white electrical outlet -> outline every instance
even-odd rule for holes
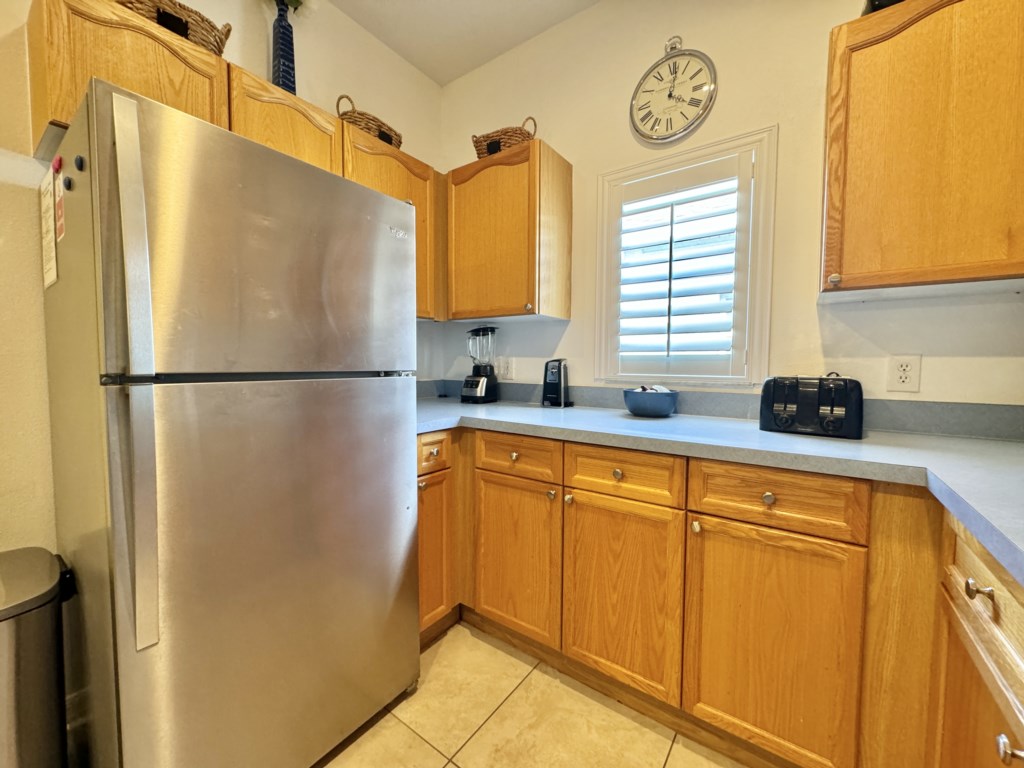
[[[500,356],[496,358],[495,371],[499,381],[515,381],[515,358],[511,357],[504,357]]]
[[[916,355],[889,356],[887,371],[887,391],[920,392],[921,370],[921,355]]]

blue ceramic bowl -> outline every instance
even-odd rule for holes
[[[676,410],[678,391],[663,392],[645,391],[637,391],[633,389],[626,389],[623,394],[626,407],[632,415],[643,417],[667,417]]]

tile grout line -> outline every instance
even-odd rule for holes
[[[664,762],[661,768],[667,768],[670,757],[673,749],[679,736],[678,733],[673,732],[673,738],[669,746],[668,752]]]
[[[453,754],[450,759],[453,764],[455,759],[459,753],[475,736],[508,700],[525,682],[533,673],[540,664],[541,660],[537,660],[524,677],[502,700],[494,709]]]
[[[392,711],[388,713],[397,720],[403,727],[407,729],[432,749],[443,757],[445,757],[448,762],[441,768],[446,768],[451,762],[452,758],[447,755],[435,746],[421,734],[400,718]]]

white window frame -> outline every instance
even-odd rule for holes
[[[672,386],[754,387],[762,383],[767,372],[777,159],[777,125],[658,159],[600,175],[598,192],[600,273],[597,283],[597,380],[612,383],[660,383]],[[620,250],[622,206],[624,202],[656,194],[674,192],[678,187],[670,178],[716,160],[745,153],[753,159],[749,222],[738,223],[738,229],[749,224],[748,259],[737,248],[736,274],[739,279],[746,271],[746,305],[736,302],[733,309],[738,325],[745,315],[746,354],[742,370],[735,375],[651,374],[621,373],[618,361]]]

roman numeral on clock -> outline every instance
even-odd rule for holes
[[[670,117],[666,119],[666,128],[667,132],[672,132],[673,128],[673,122],[671,117]]]
[[[701,67],[692,74],[689,79],[692,81],[695,78],[702,72],[704,71],[704,67]]]
[[[656,71],[653,76],[656,79],[660,82],[664,82],[664,76],[659,72],[661,71]]]
[[[651,132],[656,132],[660,123],[661,123],[661,118],[655,118],[650,127]]]
[[[707,83],[703,83],[698,85],[693,86],[692,91],[694,92],[698,92],[703,90],[707,88]]]
[[[692,107],[698,107],[702,104],[702,100],[694,97],[689,99],[687,103]]]
[[[678,72],[679,66],[677,60],[669,63],[668,67],[669,69],[669,74],[675,76]]]
[[[645,124],[653,118],[653,112],[649,110],[641,117],[640,123]]]
[[[644,103],[639,105],[637,108],[638,111],[647,109],[651,106],[651,101],[649,100]]]

